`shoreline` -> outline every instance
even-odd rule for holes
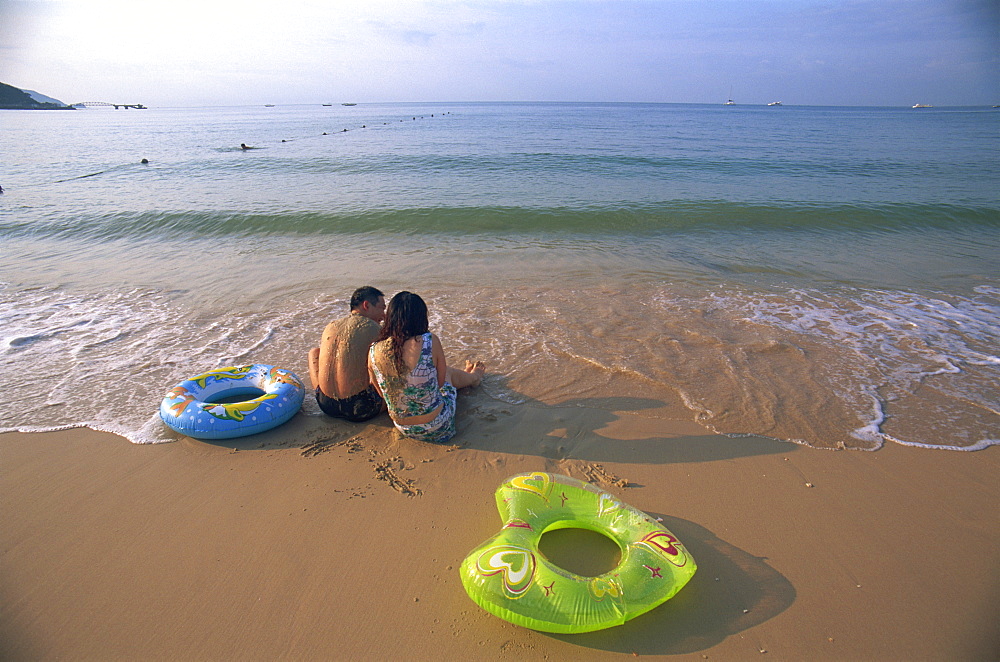
[[[7,659],[488,659],[514,657],[601,660],[631,655],[709,659],[817,659],[989,659],[998,648],[997,583],[1000,449],[943,453],[888,444],[875,452],[824,451],[758,437],[728,438],[687,423],[645,418],[632,412],[481,404],[460,404],[457,446],[436,446],[399,439],[384,416],[362,427],[325,419],[290,422],[282,430],[214,444],[185,438],[176,443],[141,445],[87,429],[0,435],[0,501],[4,519],[0,589],[0,657]],[[584,635],[549,635],[513,626],[482,611],[465,595],[457,570],[464,556],[500,527],[492,492],[506,476],[523,471],[551,471],[587,480],[664,521],[698,561],[698,574],[674,599],[623,626]]]

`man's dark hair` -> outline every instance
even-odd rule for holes
[[[385,296],[381,291],[374,287],[370,286],[362,286],[355,290],[351,298],[350,305],[350,309],[353,310],[360,308],[362,303],[366,301],[373,306],[378,304],[378,299]]]

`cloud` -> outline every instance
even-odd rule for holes
[[[390,24],[383,22],[373,21],[369,21],[368,24],[373,30],[377,34],[381,37],[394,42],[411,45],[428,45],[434,40],[436,33],[431,31],[416,29],[395,24]]]
[[[986,0],[645,0],[255,0],[0,0],[0,33],[6,52],[0,63],[0,80],[12,80],[60,98],[117,96],[124,87],[150,104],[314,101],[329,96],[328,90],[361,100],[580,100],[717,101],[733,88],[740,101],[768,101],[776,93],[787,103],[895,103],[884,80],[912,87],[893,94],[910,96],[918,86],[939,85],[950,94],[968,87],[960,102],[1000,95],[997,85],[997,4]]]

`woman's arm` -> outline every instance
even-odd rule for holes
[[[432,356],[437,374],[437,382],[439,387],[444,385],[448,379],[448,370],[442,345],[437,336],[432,333]]]
[[[379,394],[384,400],[384,394],[383,394],[373,367],[374,355],[376,349],[374,345],[369,350],[368,357],[368,361],[367,365],[370,382]]]

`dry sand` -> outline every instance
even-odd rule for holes
[[[998,658],[1000,448],[968,453],[889,446],[877,452],[820,451],[760,438],[726,438],[689,424],[663,422],[634,413],[530,406],[474,406],[461,411],[457,446],[434,446],[397,438],[385,417],[361,426],[301,415],[279,430],[223,444],[193,441],[142,447],[92,430],[0,435],[0,660],[264,660],[617,659],[634,655],[694,659],[988,660]],[[510,474],[541,469],[590,480],[659,518],[684,542],[700,566],[696,577],[673,600],[623,626],[585,635],[550,635],[513,626],[480,610],[465,594],[456,569],[466,554],[501,526],[491,493]],[[317,444],[294,440],[327,437]]]

